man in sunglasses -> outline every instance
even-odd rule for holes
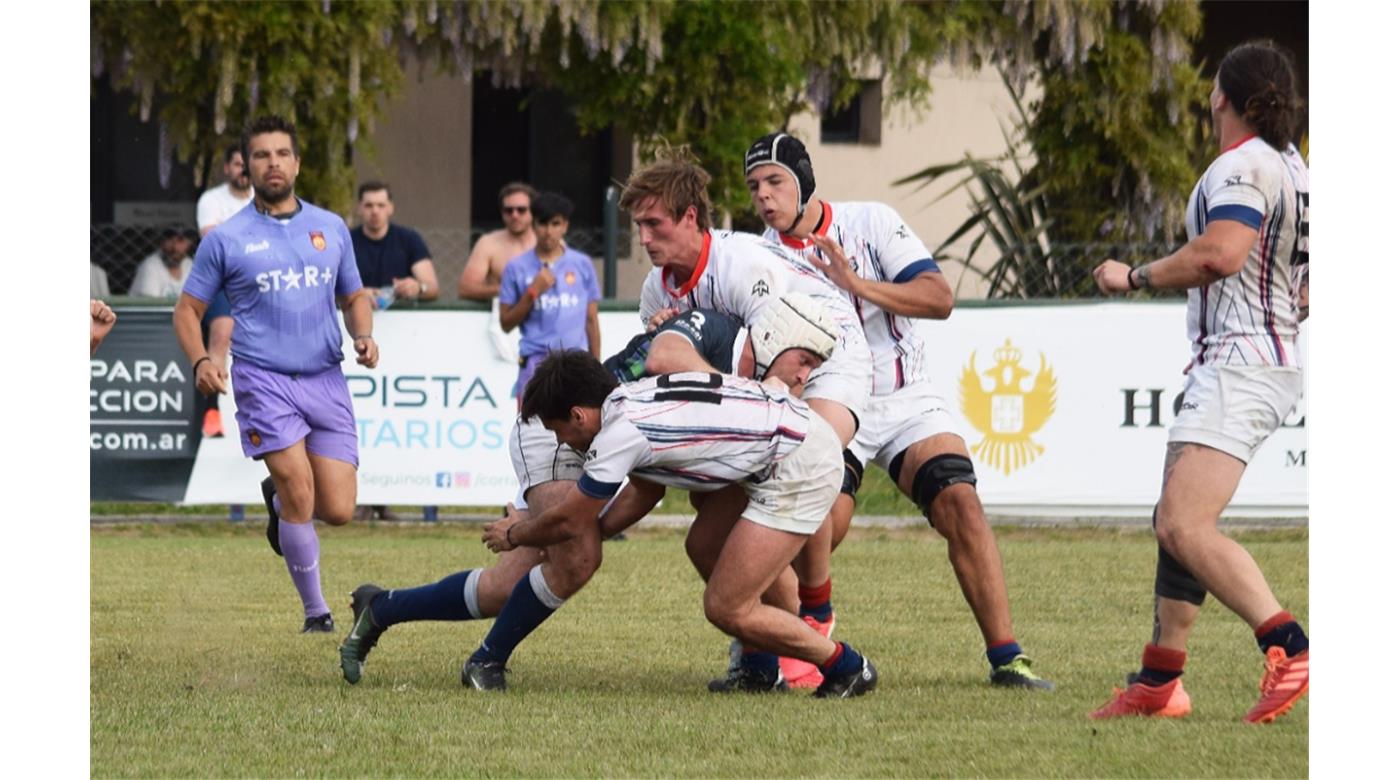
[[[483,235],[474,246],[458,283],[458,294],[460,298],[485,302],[489,301],[498,295],[505,266],[510,259],[534,249],[536,243],[531,206],[538,193],[531,186],[522,182],[512,182],[503,187],[498,198],[504,227]]]

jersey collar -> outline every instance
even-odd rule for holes
[[[815,234],[825,236],[832,222],[832,212],[831,205],[824,200],[820,201],[821,209],[821,216],[814,232]],[[795,239],[786,234],[779,233],[780,240],[786,246],[796,249],[804,249],[809,247],[813,244],[809,237],[804,240]]]
[[[1245,137],[1221,152],[1222,155],[1231,151],[1241,146],[1251,140],[1257,137],[1257,134],[1250,134]]]
[[[706,269],[711,242],[711,231],[704,231],[701,247],[696,265],[689,279],[678,289],[672,290],[667,283],[667,275],[663,268],[661,279],[664,290],[675,299],[679,299],[690,293],[698,284]]]

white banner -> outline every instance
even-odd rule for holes
[[[992,514],[1142,516],[1156,501],[1166,440],[1190,355],[1183,304],[1097,304],[959,308],[947,322],[920,322],[935,385],[960,417],[978,471],[981,500]],[[456,311],[389,312],[375,316],[375,334],[381,350],[380,368],[370,371],[355,364],[347,337],[344,369],[358,419],[360,441],[359,504],[495,506],[513,498],[517,488],[506,447],[516,405],[511,393],[518,367],[500,358],[487,333],[488,313]],[[1229,515],[1299,516],[1307,514],[1305,403],[1258,452],[1235,496]],[[202,441],[185,502],[258,504],[265,467],[242,456],[230,395],[222,400],[226,437]],[[641,327],[633,312],[604,312],[600,316],[605,356],[621,348]]]

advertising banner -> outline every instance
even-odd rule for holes
[[[90,496],[99,500],[175,502],[183,499],[199,441],[199,401],[184,357],[175,340],[171,326],[171,309],[123,309],[119,326],[112,331],[90,362]]]
[[[1005,515],[1144,516],[1157,499],[1168,430],[1177,412],[1190,356],[1183,302],[960,307],[948,321],[918,323],[926,342],[930,378],[958,420],[977,469],[979,494],[989,513]],[[375,314],[375,334],[381,350],[380,367],[371,371],[355,364],[347,336],[344,369],[357,416],[360,453],[359,504],[493,506],[511,499],[517,490],[507,447],[516,404],[511,392],[518,367],[499,354],[488,334],[487,311],[389,311]],[[261,503],[258,488],[266,467],[241,456],[232,396],[221,399],[226,437],[200,441],[190,403],[194,390],[163,313],[149,332],[126,327],[136,319],[123,312],[121,324],[93,362],[93,436],[119,430],[144,431],[149,448],[156,430],[183,431],[185,451],[197,445],[197,456],[171,499],[172,487],[125,486],[125,493],[192,503]],[[1254,457],[1227,514],[1234,516],[1305,516],[1307,512],[1306,398]],[[136,383],[139,356],[142,388],[158,394],[127,402],[129,418],[172,423],[139,428],[115,426],[97,407],[124,403],[120,396],[100,393]],[[604,312],[600,316],[605,356],[622,347],[641,326],[634,312]],[[99,449],[93,444],[94,497],[98,497],[100,459],[150,460],[161,449]],[[122,370],[114,364],[140,343],[141,354],[130,354]],[[180,474],[142,474],[141,481],[158,476],[168,483]]]

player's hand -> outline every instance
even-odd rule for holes
[[[357,355],[356,362],[368,368],[376,368],[379,357],[379,352],[377,344],[372,336],[362,336],[354,340],[353,345]]]
[[[411,277],[393,279],[393,287],[396,297],[401,298],[417,298],[422,294],[423,288],[422,284],[415,278]]]
[[[91,299],[90,307],[91,313],[90,352],[94,352],[103,339],[108,335],[114,326],[117,318],[116,314],[105,302],[95,299]]]
[[[818,268],[838,287],[844,291],[854,293],[859,279],[850,267],[849,261],[839,243],[828,236],[813,233],[809,238],[819,251],[812,256],[812,263]]]
[[[513,549],[517,546],[510,541],[510,530],[518,521],[513,518],[506,518],[489,523],[483,527],[482,541],[492,552],[502,553]]]
[[[1132,267],[1113,259],[1107,259],[1093,270],[1094,279],[1100,291],[1107,295],[1119,294],[1128,292],[1132,289],[1128,277]]]
[[[550,268],[544,265],[537,273],[531,285],[537,294],[543,294],[553,287],[555,281],[555,277]]]
[[[225,367],[221,365],[216,365],[214,359],[202,360],[196,370],[196,389],[207,397],[216,393],[223,394],[227,392],[228,373]]]
[[[661,324],[680,313],[678,308],[672,307],[667,307],[659,310],[649,319],[647,326],[647,333],[654,332]]]

